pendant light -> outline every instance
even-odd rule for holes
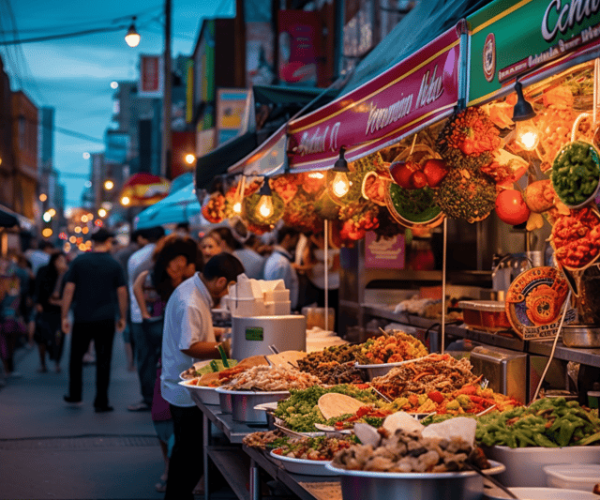
[[[274,212],[274,207],[272,193],[271,188],[269,184],[269,180],[266,176],[263,183],[259,191],[260,199],[256,206],[256,215],[263,219],[268,219],[273,216]]]
[[[522,89],[522,85],[518,80],[515,84],[515,90],[517,94],[517,102],[514,107],[513,112],[513,116],[512,118],[515,122],[528,120],[535,117],[536,114],[532,106],[524,97]]]
[[[332,174],[332,177],[328,185],[328,189],[331,196],[337,199],[343,198],[349,192],[351,184],[348,178],[349,171],[348,164],[344,156],[345,154],[345,149],[343,146],[340,150],[339,156],[331,170]]]
[[[125,40],[129,47],[133,48],[138,46],[140,42],[141,38],[135,27],[136,16],[132,16],[132,22],[125,37]]]

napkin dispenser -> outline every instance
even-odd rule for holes
[[[477,375],[483,374],[484,378],[489,381],[489,387],[495,391],[513,398],[523,403],[527,402],[527,354],[499,348],[495,347],[481,346],[477,346],[470,352],[470,361],[473,367],[473,373]]]

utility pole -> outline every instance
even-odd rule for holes
[[[161,176],[168,178],[171,176],[170,167],[172,152],[171,125],[171,109],[172,105],[171,100],[172,86],[171,67],[172,69],[171,52],[171,22],[172,0],[165,0],[165,17],[163,67],[164,76],[163,95],[163,127],[162,144],[161,167]]]

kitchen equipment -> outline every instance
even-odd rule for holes
[[[245,423],[268,424],[266,412],[261,410],[256,410],[255,406],[265,403],[274,402],[287,398],[289,395],[289,391],[258,392],[250,391],[230,391],[223,387],[220,387],[215,390],[220,395],[227,395],[231,396],[232,417],[234,421]]]
[[[497,477],[505,485],[511,487],[540,487],[546,485],[546,476],[542,468],[547,465],[570,464],[581,464],[600,463],[600,446],[574,446],[558,448],[529,447],[512,449],[506,446],[493,446],[484,450],[487,458],[503,463],[507,469]]]
[[[584,348],[600,348],[600,327],[594,327],[590,325],[579,325],[572,324],[568,325],[563,325],[562,332],[562,340],[565,346],[569,347]]]
[[[493,333],[500,331],[504,331],[512,329],[505,310],[505,303],[501,301],[484,300],[474,301],[460,301],[457,306],[463,310],[463,318],[466,325],[471,328],[488,332]]]
[[[600,464],[580,464],[576,465],[568,464],[560,464],[542,467],[546,476],[546,482],[547,486],[551,487],[576,490],[582,490],[587,492],[591,492],[596,484],[600,483]]]
[[[340,476],[343,500],[385,499],[404,500],[441,500],[480,500],[483,496],[483,478],[474,471],[449,472],[439,473],[395,473],[349,470],[334,467],[332,463],[325,466]],[[493,469],[485,471],[485,474],[498,473],[504,470],[504,465],[497,463],[492,463]]]
[[[301,315],[281,315],[283,316],[232,317],[232,358],[241,359],[256,355],[271,355],[268,345],[276,345],[281,352],[289,350],[298,351],[306,351],[306,318]]]
[[[478,374],[482,374],[489,380],[489,387],[496,392],[504,394],[517,400],[524,403],[527,396],[526,392],[527,354],[512,351],[495,347],[477,346],[470,352],[470,361],[473,366],[473,373]]]

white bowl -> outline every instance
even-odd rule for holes
[[[291,458],[279,455],[271,451],[270,456],[276,461],[280,462],[282,465],[288,472],[297,474],[317,476],[335,476],[338,474],[334,471],[326,468],[326,465],[331,461],[323,461]]]
[[[525,500],[598,500],[599,497],[590,492],[585,492],[578,490],[571,490],[556,488],[517,487],[512,487],[508,489],[520,499]],[[509,498],[507,494],[495,489],[493,493],[486,491],[486,498],[493,500],[504,500]]]
[[[580,490],[591,492],[596,484],[600,483],[600,464],[561,464],[557,465],[544,466],[543,469],[546,475],[546,482],[547,486],[557,488]]]
[[[189,384],[189,380],[185,380],[178,383],[188,389],[188,390],[196,392],[203,403],[207,405],[220,405],[219,395],[216,391],[216,387],[212,387],[193,385]]]
[[[421,360],[426,357],[417,358],[393,363],[371,364],[362,365],[355,362],[355,367],[362,370],[366,371],[368,380],[372,381],[376,377],[384,376],[394,368],[400,366]]]
[[[546,476],[542,468],[547,465],[570,464],[581,464],[600,463],[600,446],[576,446],[556,448],[529,447],[512,449],[506,446],[493,446],[486,449],[485,453],[488,458],[505,464],[507,470],[499,476],[499,480],[505,485],[511,487],[542,487],[546,485]]]

